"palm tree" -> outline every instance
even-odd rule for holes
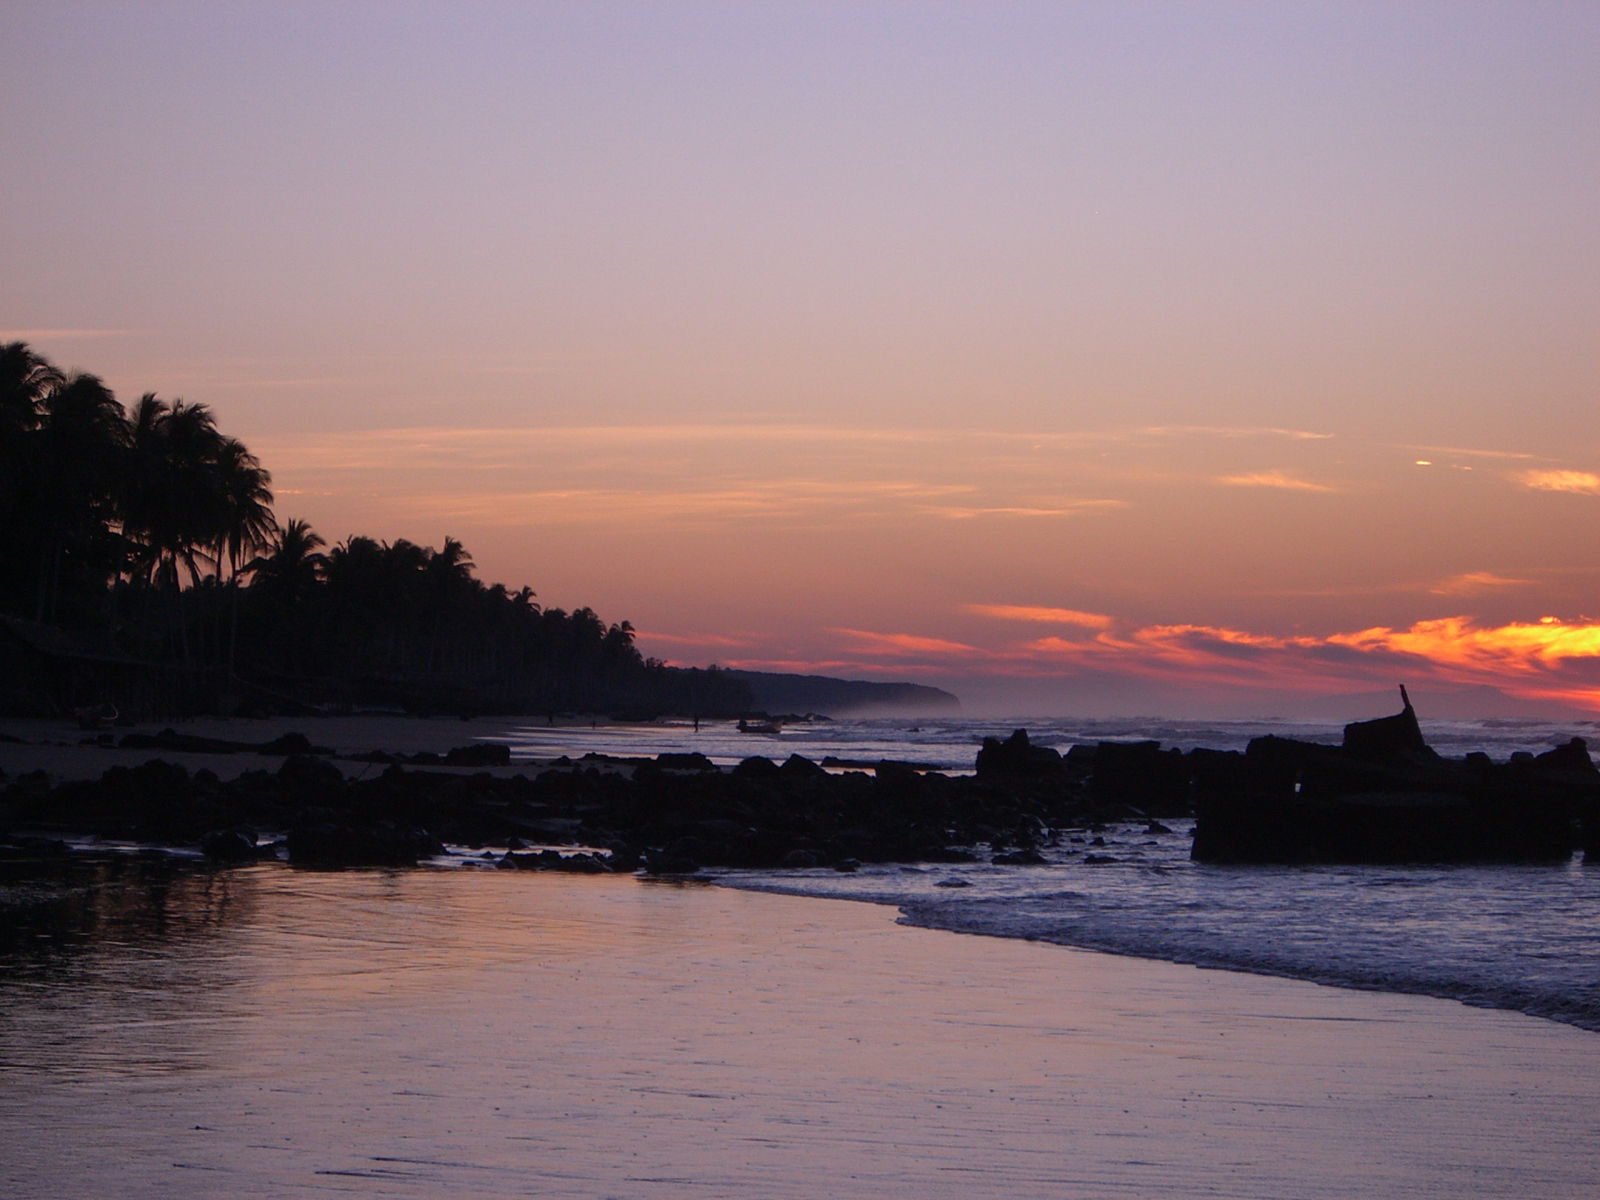
[[[180,566],[187,569],[191,585],[200,582],[202,563],[217,566],[215,552],[226,542],[227,504],[221,477],[225,439],[216,428],[214,417],[207,405],[176,400],[169,404],[147,392],[134,407],[128,421],[131,453],[123,500],[123,525],[133,551],[133,574],[143,576],[165,599],[185,663],[191,658],[188,634],[182,610]]]
[[[429,595],[427,603],[432,612],[429,660],[429,669],[437,673],[442,667],[443,651],[452,612],[459,597],[470,595],[477,582],[472,578],[473,560],[461,542],[447,535],[439,551],[429,551],[425,569]]]
[[[63,374],[22,341],[0,344],[0,445],[8,444],[12,433],[34,429],[38,426],[44,399],[64,382]]]
[[[239,574],[242,560],[267,548],[278,528],[272,509],[271,476],[244,444],[233,438],[223,438],[218,448],[215,480],[220,496],[220,517],[215,554],[218,563],[225,557],[228,563],[229,623],[227,665],[230,675],[234,669],[237,641]]]
[[[57,619],[64,570],[75,571],[80,589],[98,591],[117,574],[118,563],[112,526],[116,519],[117,481],[129,443],[129,429],[124,411],[98,376],[75,374],[48,392],[41,405],[42,422],[32,436],[36,446],[34,498],[39,555],[35,619],[49,622]]]
[[[21,341],[0,344],[0,563],[7,568],[0,572],[0,607],[20,611],[36,599],[35,581],[24,564],[34,564],[38,557],[36,497],[40,471],[37,437],[46,399],[65,381],[61,373]]]
[[[243,569],[254,576],[252,589],[260,587],[263,592],[291,605],[305,599],[317,584],[328,559],[319,549],[327,544],[304,519],[292,518],[269,540],[265,554],[253,560]]]

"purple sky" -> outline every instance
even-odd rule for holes
[[[1400,678],[1600,708],[1600,219],[1600,5],[1589,3],[514,4],[12,3],[5,11],[0,334],[106,378],[126,403],[146,390],[208,403],[273,469],[281,516],[305,516],[325,535],[463,539],[486,576],[636,623],[646,654],[943,683],[972,696],[1057,708],[1268,705],[1274,694],[1387,688]]]

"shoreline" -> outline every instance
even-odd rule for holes
[[[381,750],[394,754],[438,754],[473,741],[496,742],[517,726],[541,727],[539,718],[429,718],[365,714],[314,718],[250,719],[201,719],[173,724],[184,736],[258,745],[292,732],[332,751],[329,760],[348,780],[359,781],[384,773],[386,766],[357,756]],[[58,780],[96,780],[111,766],[137,766],[157,757],[192,772],[207,770],[226,780],[252,770],[273,773],[285,762],[285,756],[259,754],[245,748],[233,753],[177,753],[167,750],[108,748],[65,721],[0,721],[0,733],[28,740],[0,742],[0,780],[8,782],[26,770],[43,768]],[[1349,990],[1429,997],[1473,1007],[1518,1013],[1588,1032],[1600,1032],[1591,1021],[1541,1009],[1542,999],[1476,1001],[1467,988],[1458,993],[1440,985],[1381,983],[1313,973],[1301,968],[1236,962],[1183,951],[1153,951],[1045,935],[1038,939],[1064,948],[1315,984]],[[538,869],[599,869],[597,842],[569,845],[565,861],[553,847],[536,856],[505,853],[505,849],[541,848],[530,821],[523,829],[524,844],[489,841],[472,847],[499,846],[499,865]],[[501,766],[404,765],[406,771],[506,779],[558,769],[553,761],[528,758]],[[944,925],[906,900],[871,895],[850,897],[898,909],[903,924],[1007,940],[1032,939],[1006,930]],[[775,879],[752,882],[714,872],[708,879],[741,890],[821,898],[803,885],[790,887]],[[634,761],[612,760],[599,764],[601,771],[631,773]],[[59,835],[60,829],[18,827],[18,832],[46,839]],[[140,844],[139,840],[109,833],[107,844]],[[119,730],[117,734],[158,732],[153,724]],[[612,860],[609,869],[631,872],[626,857]],[[587,729],[594,724],[589,718],[570,719],[569,727]],[[460,862],[475,869],[487,865],[475,857]],[[554,835],[546,845],[563,845]],[[93,848],[79,843],[76,854]]]

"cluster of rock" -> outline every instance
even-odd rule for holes
[[[1127,803],[1117,770],[1091,775],[1084,759],[1030,746],[1025,732],[985,744],[974,775],[952,776],[887,761],[870,771],[831,772],[799,755],[780,763],[756,756],[724,771],[699,754],[671,754],[623,763],[591,756],[528,776],[460,770],[507,763],[505,747],[476,745],[440,755],[363,757],[384,767],[367,778],[351,778],[317,753],[292,753],[277,770],[246,771],[233,781],[158,760],[135,768],[115,767],[98,780],[55,784],[38,774],[17,778],[0,795],[0,829],[51,827],[151,843],[197,845],[218,861],[243,862],[266,854],[320,866],[409,865],[442,851],[444,844],[513,847],[496,861],[509,868],[691,872],[703,866],[765,868],[830,866],[846,870],[862,862],[972,861],[978,846],[1001,862],[1038,862],[1040,846],[1115,820],[1155,814]],[[1149,757],[1153,748],[1111,751],[1129,756],[1128,772]],[[1179,789],[1158,810],[1186,812],[1187,796]],[[264,842],[262,831],[279,831],[283,836]]]
[[[506,869],[683,873],[703,867],[851,869],[863,862],[992,862],[1022,865],[1044,863],[1043,848],[1081,842],[1084,862],[1105,861],[1092,848],[1095,832],[1112,821],[1142,820],[1159,833],[1161,817],[1195,816],[1194,859],[1217,863],[1544,861],[1564,859],[1579,847],[1600,861],[1600,777],[1581,741],[1497,765],[1481,754],[1446,761],[1425,745],[1408,698],[1400,715],[1348,726],[1340,747],[1264,736],[1240,752],[1164,749],[1154,741],[1073,746],[1066,754],[1032,744],[1025,731],[983,741],[973,775],[949,775],[887,760],[868,770],[832,771],[797,755],[782,763],[754,756],[724,771],[699,754],[665,754],[646,760],[568,759],[530,776],[473,770],[509,765],[505,746],[476,744],[438,755],[366,755],[365,777],[351,779],[299,734],[261,746],[227,744],[232,750],[289,755],[278,769],[248,771],[232,781],[158,760],[135,768],[114,768],[97,781],[52,784],[42,775],[22,776],[0,792],[0,830],[51,827],[146,842],[197,845],[218,862],[245,862],[268,854],[316,866],[410,866],[453,845],[509,848],[486,853]],[[220,744],[163,732],[150,749],[217,751]]]

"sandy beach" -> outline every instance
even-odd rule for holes
[[[30,1200],[84,1195],[169,1196],[915,1197],[1588,1197],[1599,1187],[1600,1039],[1556,1024],[1439,1001],[1356,992],[895,925],[892,909],[683,884],[462,872],[306,873],[267,867],[224,874],[178,907],[191,931],[156,954],[107,949],[102,973],[82,962],[70,989],[36,978],[9,982],[11,1019],[0,1023],[4,1194]]]
[[[543,724],[542,717],[427,718],[401,715],[366,714],[349,716],[258,718],[202,718],[145,722],[104,731],[114,742],[131,733],[154,734],[169,728],[183,735],[255,744],[266,743],[286,733],[303,733],[317,746],[334,750],[336,759],[376,751],[404,754],[444,751],[495,736],[517,726]],[[57,780],[97,778],[113,766],[136,766],[157,757],[183,766],[191,772],[206,768],[226,780],[252,769],[277,769],[283,757],[245,753],[221,754],[186,753],[95,744],[96,734],[85,732],[69,720],[0,717],[0,770],[10,776],[41,769]],[[347,775],[383,769],[367,762],[346,766]]]

